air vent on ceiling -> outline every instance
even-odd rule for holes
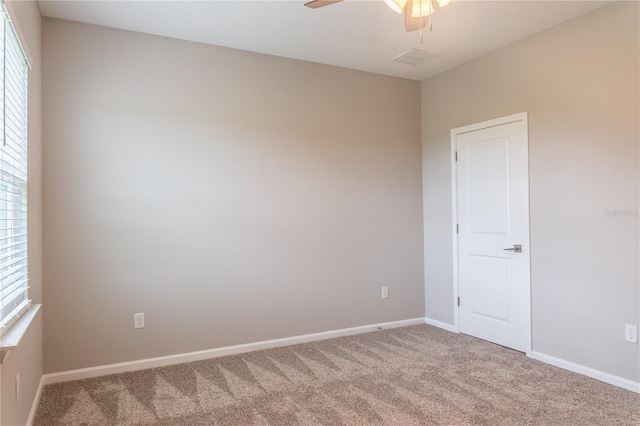
[[[411,65],[418,65],[432,60],[436,58],[441,55],[432,52],[424,51],[416,49],[411,49],[390,60]]]

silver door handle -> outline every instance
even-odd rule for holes
[[[502,249],[505,251],[513,251],[517,253],[521,253],[522,251],[522,245],[518,244],[517,244],[512,247],[514,248],[508,248]]]

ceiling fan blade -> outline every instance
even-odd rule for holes
[[[409,0],[406,4],[404,10],[404,14],[405,28],[406,32],[410,32],[418,30],[426,27],[427,21],[428,19],[425,17],[420,18],[420,17],[412,17],[413,1]]]
[[[303,5],[309,8],[314,9],[330,5],[336,3],[343,1],[341,0],[313,0],[311,1],[306,3]]]

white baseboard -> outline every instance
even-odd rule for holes
[[[42,375],[35,395],[30,409],[26,424],[27,426],[31,426],[33,423],[39,403],[42,391],[44,384],[44,375]]]
[[[425,318],[424,321],[426,324],[434,326],[451,332],[458,333],[458,332],[453,325],[429,318]]]
[[[405,320],[375,324],[316,333],[231,346],[200,351],[139,360],[73,370],[43,375],[44,385],[55,383],[77,380],[159,367],[249,352],[253,351],[298,344],[376,331],[382,329],[388,329],[420,324],[424,324],[424,317]]]
[[[587,376],[640,394],[640,383],[636,382],[607,373],[588,367],[577,364],[558,358],[538,352],[532,351],[530,356],[532,358],[545,363]]]

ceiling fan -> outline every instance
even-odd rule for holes
[[[452,0],[384,0],[387,5],[393,10],[398,13],[404,13],[405,31],[410,32],[425,28],[428,22],[431,31],[431,15],[439,8],[446,6]],[[304,4],[307,8],[315,9],[337,3],[344,0],[313,0]]]

